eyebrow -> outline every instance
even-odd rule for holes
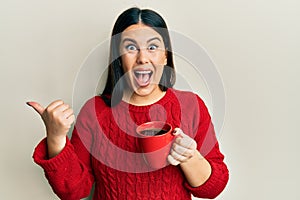
[[[161,42],[160,38],[156,37],[150,39],[146,42],[148,43],[154,40],[159,40]]]
[[[134,39],[126,38],[121,42],[124,43],[127,41],[132,42],[136,44],[136,41]]]
[[[121,42],[124,43],[127,41],[132,42],[136,44],[138,43],[133,39],[129,38],[126,38]],[[147,40],[147,44],[148,43],[154,40],[157,40],[161,42],[161,39],[157,37],[153,37],[155,38],[149,38],[151,39]]]

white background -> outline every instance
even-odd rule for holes
[[[54,1],[43,1],[33,0],[23,1],[11,0],[0,3],[0,88],[1,92],[0,117],[0,159],[0,198],[18,200],[43,199],[57,199],[43,175],[43,170],[33,163],[31,156],[35,146],[45,136],[44,127],[38,115],[24,103],[33,99],[45,105],[56,99],[62,99],[71,104],[73,88],[77,72],[90,51],[102,41],[109,37],[115,19],[123,10],[135,5],[156,10],[165,18],[170,29],[177,31],[190,38],[200,45],[204,47],[216,65],[223,80],[226,96],[226,112],[224,124],[219,140],[230,171],[230,180],[225,190],[217,199],[222,200],[231,200],[300,199],[299,186],[300,172],[299,143],[299,113],[300,63],[299,59],[300,41],[300,3],[296,0],[282,0],[246,1],[242,0],[216,1],[193,0],[189,1],[157,0],[144,0],[76,1],[72,0]],[[199,86],[199,91],[211,110],[212,106],[205,87]],[[176,65],[178,72],[185,71],[183,62],[178,58]],[[191,76],[191,84],[200,82]]]

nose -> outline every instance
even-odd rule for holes
[[[137,64],[144,64],[149,63],[149,59],[147,49],[140,49],[137,56]]]

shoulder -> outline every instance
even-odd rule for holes
[[[198,105],[206,107],[204,102],[201,97],[197,94],[193,92],[189,91],[179,90],[172,88],[173,89],[169,89],[172,94],[177,98],[180,103],[182,103],[190,105],[194,103],[195,104],[199,103],[198,104]]]
[[[95,96],[87,100],[84,106],[85,107],[92,107],[96,105],[101,107],[105,107],[106,105],[104,101],[101,97],[102,96],[97,96],[99,95]]]
[[[185,91],[173,89],[171,89],[170,92],[177,101],[178,105],[180,106],[181,112],[186,114],[187,115],[192,115],[192,113],[199,115],[199,112],[202,118],[206,117],[210,117],[210,115],[207,107],[203,99],[197,94],[193,92],[189,91]]]
[[[82,107],[81,107],[79,115],[89,115],[93,113],[99,113],[104,111],[108,109],[110,109],[110,107],[108,107],[100,96],[94,96],[86,101]]]
[[[172,88],[169,88],[168,90],[177,96],[178,95],[185,96],[196,95],[194,93],[190,91],[180,90]]]

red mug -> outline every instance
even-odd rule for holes
[[[141,149],[143,153],[144,158],[146,162],[151,168],[155,169],[159,169],[164,167],[168,165],[167,158],[171,148],[172,143],[175,137],[173,134],[173,127],[169,124],[165,122],[159,121],[152,121],[144,123],[137,127],[136,131],[138,135],[138,141]]]

